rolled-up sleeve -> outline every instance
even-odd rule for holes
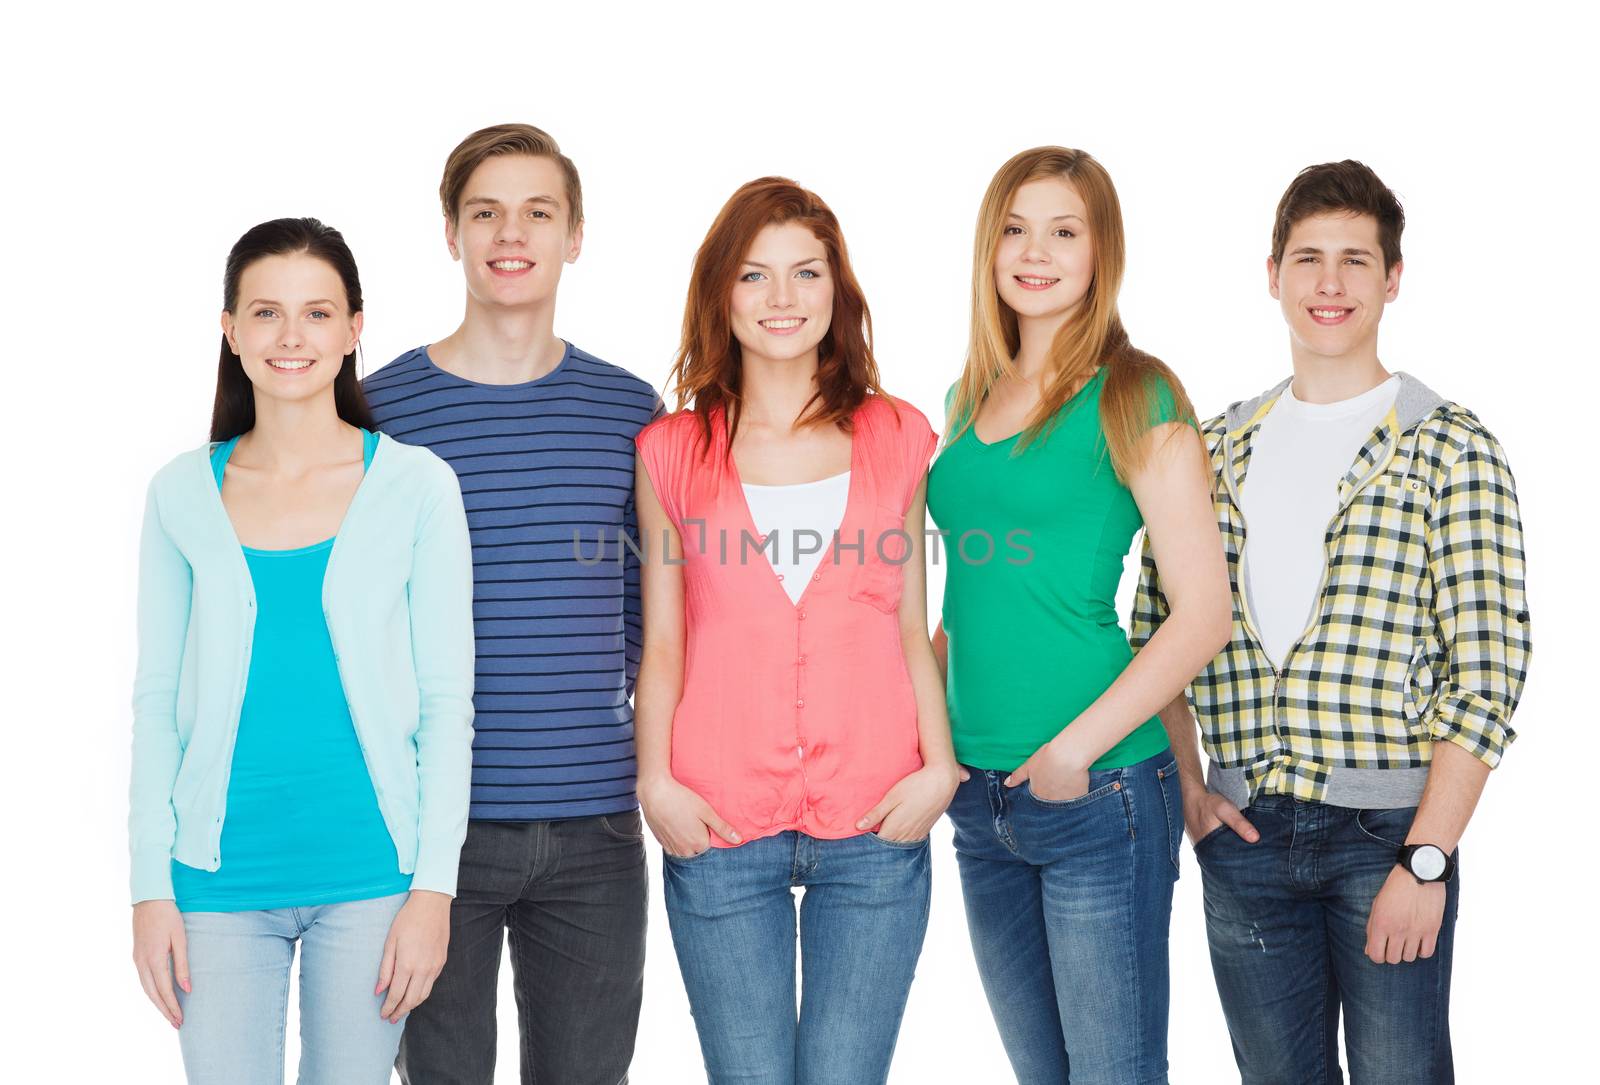
[[[1428,531],[1428,555],[1435,588],[1435,620],[1443,654],[1443,672],[1426,721],[1433,740],[1454,742],[1493,768],[1516,735],[1509,723],[1522,692],[1530,654],[1529,619],[1525,595],[1523,540],[1514,481],[1502,449],[1491,435],[1476,432],[1451,466],[1434,504]]]

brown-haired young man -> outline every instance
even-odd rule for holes
[[[635,773],[631,696],[641,651],[639,569],[618,533],[637,534],[633,503],[634,437],[662,408],[650,384],[555,337],[553,312],[563,266],[578,259],[582,241],[581,187],[576,169],[546,132],[513,123],[471,133],[448,158],[440,189],[446,247],[464,269],[466,314],[452,335],[406,353],[363,382],[379,427],[399,440],[428,446],[457,469],[474,549],[477,665],[471,808],[445,967],[427,999],[408,1017],[397,1065],[407,1085],[489,1085],[495,1074],[497,977],[505,934],[509,931],[519,1021],[522,1081],[612,1085],[626,1079],[641,1005],[646,913],[646,877]]]
[[[1501,446],[1473,414],[1378,361],[1378,321],[1400,286],[1403,212],[1392,192],[1363,164],[1349,160],[1306,168],[1278,204],[1267,283],[1289,326],[1293,377],[1207,423],[1219,518],[1235,592],[1235,627],[1231,643],[1162,715],[1179,758],[1186,822],[1201,870],[1213,967],[1242,1078],[1246,1083],[1340,1081],[1338,1030],[1341,1010],[1353,1082],[1453,1082],[1447,999],[1458,893],[1454,854],[1489,773],[1515,735],[1509,723],[1523,686],[1529,652],[1521,535],[1514,483]],[[1134,644],[1143,645],[1166,612],[1155,569],[1147,550],[1132,623]],[[1202,780],[1191,704],[1212,765]]]

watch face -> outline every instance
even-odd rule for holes
[[[1444,872],[1446,865],[1446,856],[1439,847],[1431,845],[1424,845],[1419,847],[1411,855],[1410,866],[1414,875],[1426,881],[1437,880]]]

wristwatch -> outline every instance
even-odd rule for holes
[[[1434,844],[1412,844],[1399,847],[1396,863],[1405,869],[1421,884],[1436,882],[1446,882],[1454,875],[1456,860]]]

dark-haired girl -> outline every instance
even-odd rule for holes
[[[145,992],[179,1032],[189,1082],[282,1082],[289,968],[300,943],[301,1083],[387,1083],[406,1013],[426,997],[445,958],[450,908],[468,809],[473,681],[472,576],[464,511],[454,472],[430,452],[376,435],[354,371],[363,306],[355,263],[341,235],[313,219],[282,219],[256,226],[235,244],[226,269],[222,348],[210,442],[164,466],[150,485],[142,537],[130,827],[135,961]]]

